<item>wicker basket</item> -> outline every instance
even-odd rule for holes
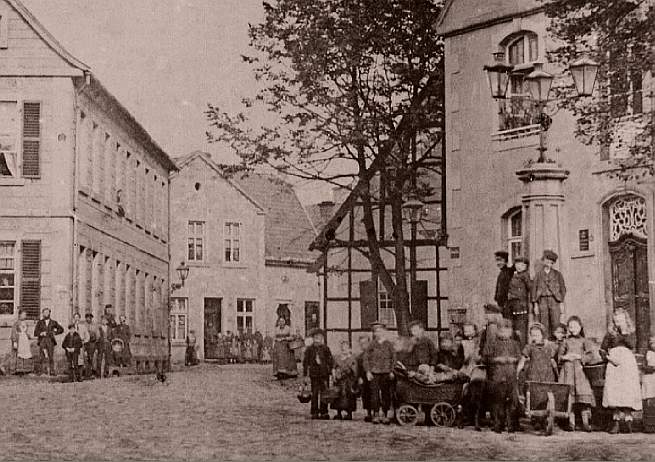
[[[303,340],[297,339],[289,342],[289,348],[293,350],[295,350],[303,348],[305,345]]]

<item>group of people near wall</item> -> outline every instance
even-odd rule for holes
[[[266,363],[271,362],[271,354],[274,342],[272,337],[267,334],[265,336],[258,330],[253,333],[251,328],[244,332],[234,332],[228,331],[224,334],[220,332],[216,333],[213,343],[216,349],[212,356],[217,359],[221,363],[226,364],[249,363]],[[197,357],[196,336],[194,331],[190,330],[186,340],[187,352],[185,363],[187,365],[193,365],[198,363]]]
[[[570,316],[565,324],[560,323],[561,307],[566,291],[563,275],[552,267],[558,257],[553,251],[545,251],[543,257],[543,267],[531,281],[527,272],[528,261],[523,258],[515,258],[516,270],[507,268],[507,253],[496,253],[501,271],[496,297],[497,305],[487,305],[485,326],[481,328],[466,322],[453,338],[442,333],[438,347],[426,334],[421,322],[410,323],[410,338],[388,339],[384,324],[372,324],[372,339],[367,334],[359,338],[359,354],[354,355],[346,341],[334,355],[325,344],[325,333],[318,328],[310,333],[311,343],[304,351],[303,370],[306,386],[311,387],[310,413],[313,419],[329,419],[328,400],[336,412],[334,419],[352,419],[360,395],[367,421],[388,424],[393,416],[395,375],[401,370],[420,383],[431,385],[443,382],[462,382],[462,406],[478,430],[480,426],[479,410],[489,410],[492,418],[491,425],[496,432],[521,430],[519,419],[525,412],[526,382],[568,383],[574,411],[567,422],[560,422],[562,429],[591,431],[591,412],[594,407],[612,416],[607,429],[610,434],[633,431],[634,414],[655,397],[655,351],[648,352],[644,367],[640,370],[633,350],[635,346],[635,329],[628,313],[620,308],[614,312],[611,325],[599,346],[585,336],[583,321],[579,316]],[[601,399],[598,403],[585,366],[602,365],[606,368]],[[538,321],[528,322],[530,309]],[[284,326],[280,326],[280,335],[284,335]],[[329,394],[330,400],[320,399]]]
[[[107,377],[111,365],[126,367],[131,364],[131,355],[130,346],[131,332],[124,315],[119,316],[118,323],[115,318],[112,305],[106,305],[99,323],[95,322],[93,313],[86,312],[82,321],[80,313],[74,313],[61,344],[66,357],[68,372],[71,381],[80,381],[94,377]],[[11,330],[11,360],[10,371],[17,374],[39,373],[53,375],[57,374],[54,359],[57,342],[56,337],[64,333],[64,328],[50,316],[50,309],[43,308],[40,319],[35,323],[34,331],[30,331],[25,310],[19,310],[19,316]],[[39,353],[34,354],[34,345]]]

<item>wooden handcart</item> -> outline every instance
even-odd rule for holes
[[[540,382],[528,381],[526,395],[526,414],[528,418],[546,419],[545,431],[546,435],[552,435],[556,418],[565,418],[570,422],[573,418],[573,413],[571,395],[571,385],[552,382]]]
[[[460,413],[463,382],[446,382],[434,385],[423,384],[403,373],[396,371],[396,383],[395,394],[397,406],[396,411],[396,420],[402,426],[409,426],[416,425],[419,418],[421,406],[429,409],[429,414],[424,417],[429,418],[436,427],[448,427],[454,425],[458,412]]]

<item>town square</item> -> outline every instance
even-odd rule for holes
[[[138,0],[0,0],[0,398],[5,405],[0,460],[649,460],[655,446],[655,243],[650,237],[655,231],[655,0]]]

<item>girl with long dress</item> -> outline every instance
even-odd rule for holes
[[[274,374],[279,380],[297,376],[297,365],[294,353],[289,344],[292,339],[290,329],[284,318],[280,317],[278,320],[275,332],[275,340],[272,357]]]
[[[613,315],[613,323],[609,331],[605,336],[601,345],[601,355],[607,362],[602,406],[613,410],[613,421],[609,430],[610,434],[617,434],[624,422],[628,433],[632,432],[633,411],[642,411],[642,401],[639,371],[635,357],[632,350],[635,344],[635,328],[627,312],[623,309],[617,309]]]
[[[20,374],[24,374],[33,372],[33,356],[31,350],[31,343],[32,337],[29,331],[26,319],[26,314],[22,309],[19,313],[19,319],[14,325],[11,335],[12,347],[16,356],[16,364],[15,373]]]
[[[590,422],[591,410],[596,404],[591,385],[584,372],[583,365],[587,363],[594,350],[593,343],[585,338],[583,326],[580,318],[572,315],[567,322],[569,336],[562,341],[558,352],[558,356],[561,366],[559,382],[571,385],[571,397],[574,404],[580,411],[584,431],[591,432]],[[575,431],[575,414],[571,413],[568,431]]]

